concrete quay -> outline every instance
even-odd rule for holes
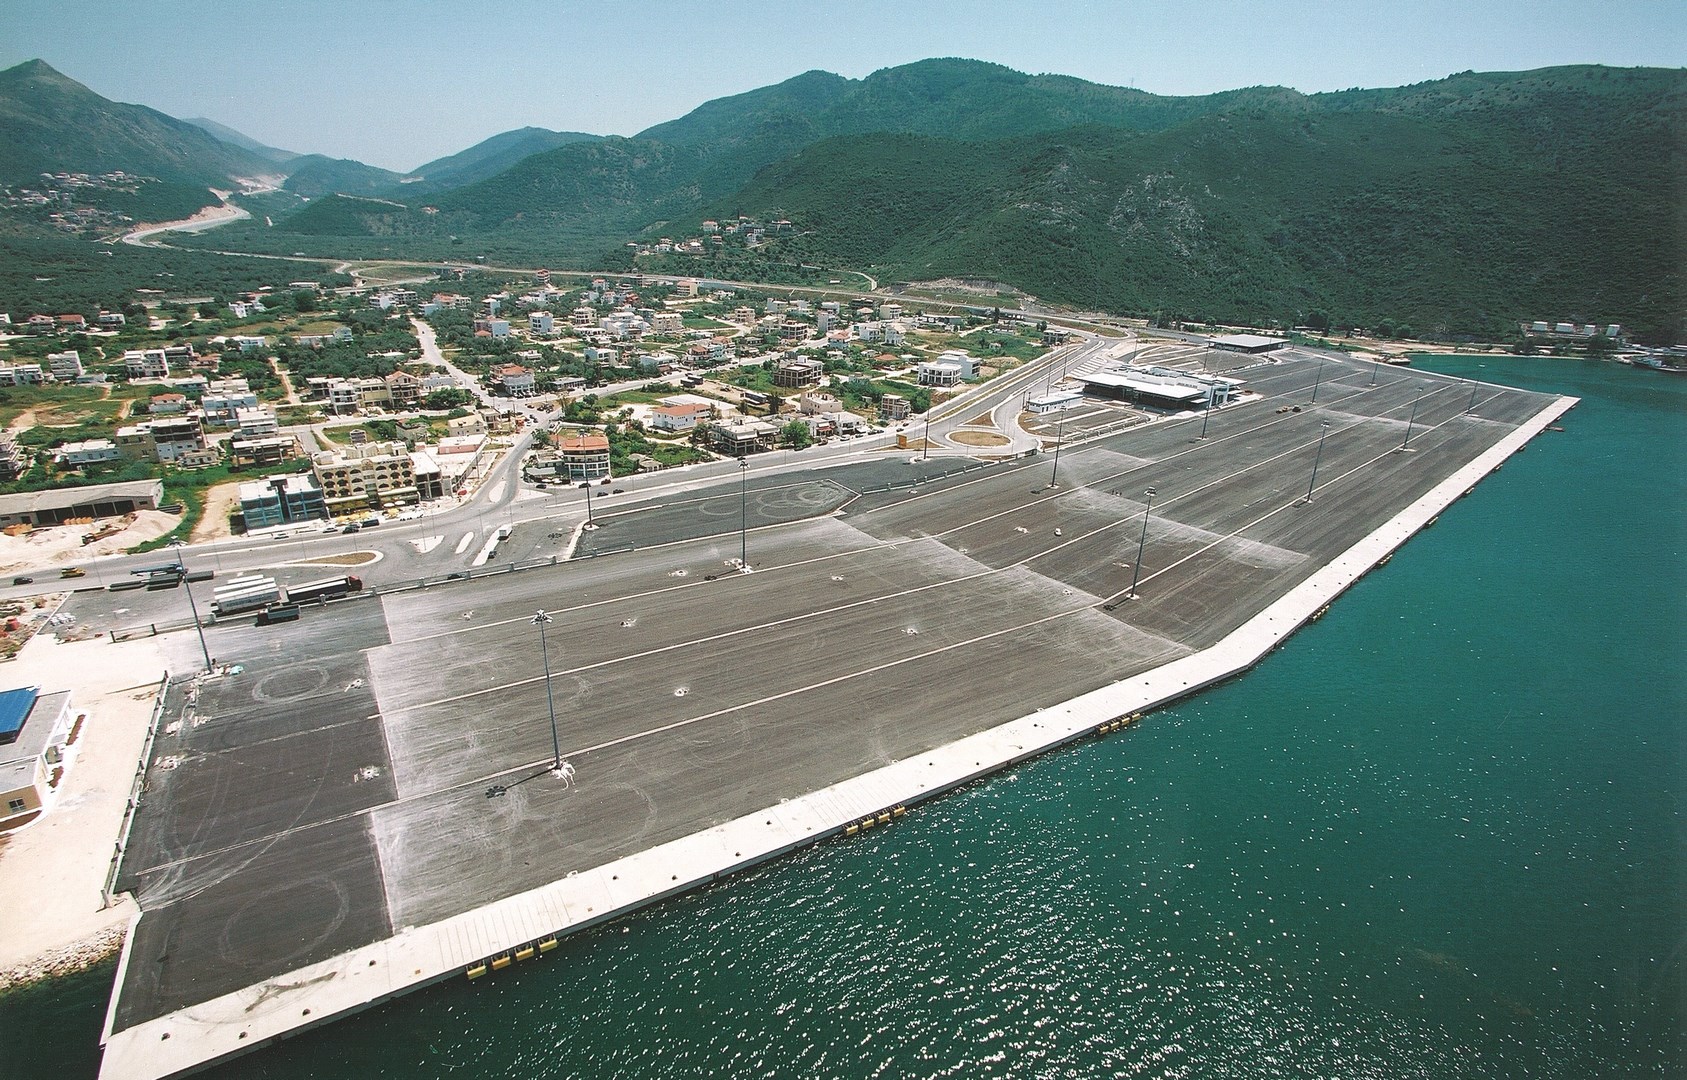
[[[246,630],[220,631],[219,657],[252,656],[254,705],[201,700],[205,726],[155,750],[176,762],[137,831],[125,876],[145,911],[130,937],[108,1020],[103,1076],[139,1079],[186,1073],[437,981],[541,953],[545,942],[842,832],[1231,677],[1249,667],[1575,403],[1487,387],[1508,404],[1502,419],[1471,414],[1471,383],[1414,379],[1374,394],[1359,369],[1325,380],[1326,405],[1285,418],[1263,403],[1198,444],[1178,422],[1067,452],[1058,489],[1046,485],[1047,457],[898,492],[864,495],[848,473],[767,492],[752,537],[752,573],[704,583],[738,550],[737,529],[663,543],[660,513],[631,513],[603,530],[641,528],[649,549],[559,569],[556,578],[510,585],[509,604],[537,602],[581,630],[555,680],[569,716],[590,714],[564,750],[580,767],[579,789],[561,792],[533,772],[550,761],[549,732],[531,730],[544,686],[528,672],[525,617],[486,616],[499,600],[440,590],[338,617],[370,659],[348,661],[348,638],[321,641],[316,655],[263,664],[264,636]],[[276,929],[278,953],[186,982],[163,956],[195,958],[194,932],[226,943],[275,884],[328,857],[376,861],[383,876],[366,902],[347,871],[316,955],[298,947],[299,923]],[[241,743],[242,723],[257,716],[322,744],[323,770],[310,799],[218,803],[195,785],[227,787],[231,756],[262,770],[265,743]],[[964,717],[931,681],[940,663],[986,664],[997,647],[1033,666],[1055,657],[1071,665],[1053,685],[1011,679],[997,712],[978,704]],[[574,829],[524,881],[498,855],[502,844],[547,845],[561,817]],[[1303,502],[1320,415],[1333,424],[1317,504]],[[642,767],[680,789],[700,776],[729,790],[706,799],[648,789]],[[328,727],[309,727],[299,714],[329,688],[344,702]],[[688,513],[738,521],[740,494],[698,498]],[[326,778],[366,760],[384,762],[385,777],[335,789]],[[451,883],[409,837],[458,852]],[[1138,547],[1153,524],[1139,600],[1124,600]],[[1280,370],[1282,400],[1302,399],[1311,367]],[[1161,493],[1149,517],[1125,489],[1150,480]],[[425,659],[437,681],[409,684],[395,674]],[[1397,450],[1408,409],[1423,422],[1415,446]],[[886,687],[926,686],[927,699],[901,703]],[[242,812],[210,836],[182,827]],[[459,734],[468,716],[501,743]],[[384,896],[384,919],[350,925]],[[490,783],[511,783],[508,800],[485,800]],[[744,780],[726,770],[769,771],[778,781]],[[697,653],[736,678],[704,674]],[[816,653],[816,640],[862,642]]]

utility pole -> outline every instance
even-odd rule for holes
[[[191,586],[186,579],[186,570],[183,552],[185,545],[182,541],[176,540],[167,545],[176,551],[177,564],[182,573],[182,585],[187,595],[206,666],[206,673],[210,672],[214,667],[203,632],[203,628],[191,590]]]
[[[546,638],[546,627],[554,620],[541,608],[530,621],[534,625],[539,626],[547,703],[553,742],[553,761],[551,767],[552,774],[561,777],[563,764],[560,754],[560,745],[551,684],[551,676],[548,665],[548,648]]]
[[[1330,420],[1321,422],[1321,431],[1314,463],[1306,497],[1304,501],[1308,503],[1312,501],[1317,473],[1321,459],[1322,448],[1330,426]]]
[[[1133,576],[1131,585],[1127,595],[1127,599],[1137,599],[1136,587],[1140,579],[1140,573],[1145,546],[1146,534],[1153,501],[1156,494],[1156,489],[1150,486],[1145,492],[1147,499],[1145,508],[1137,558],[1133,567]]]

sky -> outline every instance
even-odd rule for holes
[[[858,79],[875,70],[931,57],[959,56],[1169,95],[1199,94],[1256,85],[1284,85],[1306,92],[1410,84],[1466,70],[1517,70],[1571,63],[1687,67],[1687,4],[1677,0],[962,0],[709,0],[701,3],[514,0],[269,0],[259,3],[195,0],[6,0],[0,7],[0,69],[37,57],[110,99],[143,104],[180,118],[209,117],[274,147],[359,160],[403,172],[503,131],[526,126],[626,135],[684,114],[707,100],[751,90],[817,68]]]

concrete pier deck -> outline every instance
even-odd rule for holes
[[[820,839],[1059,745],[1244,670],[1575,403],[1503,388],[1467,382],[1330,362],[1310,403],[1318,361],[1288,359],[1249,374],[1264,400],[1214,414],[1199,441],[1200,417],[1143,426],[1063,452],[1055,487],[1051,454],[910,484],[907,459],[795,478],[742,501],[737,485],[687,496],[688,510],[632,512],[603,522],[633,550],[543,570],[347,603],[278,628],[216,627],[211,651],[246,668],[239,676],[173,688],[121,881],[140,901],[110,1013],[102,1075],[124,1079],[176,1075],[523,950]],[[578,772],[569,786],[550,777],[551,738],[533,609],[551,611],[550,664],[562,751]],[[752,514],[748,574],[733,573],[740,514]]]

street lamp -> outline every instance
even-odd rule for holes
[[[747,455],[739,458],[741,481],[741,549],[740,572],[749,572],[749,567],[747,560],[747,476],[748,466]]]
[[[1063,436],[1064,414],[1065,410],[1061,408],[1061,414],[1057,422],[1057,433],[1053,461],[1053,472],[1051,476],[1051,488],[1057,486],[1059,457]]]
[[[1312,501],[1317,472],[1321,461],[1322,448],[1330,426],[1330,420],[1321,422],[1321,431],[1306,497],[1304,501],[1308,503]]]
[[[1133,569],[1133,579],[1126,599],[1137,599],[1136,588],[1140,578],[1140,571],[1145,547],[1146,533],[1153,500],[1156,494],[1156,489],[1151,487],[1146,489],[1147,502],[1145,507],[1141,535],[1139,539],[1139,550]]]
[[[187,578],[185,563],[182,553],[185,545],[181,540],[171,541],[168,546],[176,550],[177,564],[182,573],[182,584],[188,598],[206,666],[206,671],[210,672],[214,666],[208,650],[202,626]]]
[[[1470,401],[1465,411],[1467,414],[1474,410],[1480,383],[1471,379],[1472,388]]]
[[[1424,388],[1423,384],[1419,384],[1417,396],[1414,400],[1407,427],[1400,450],[1407,451],[1415,420],[1415,416],[1422,399]]]
[[[1373,373],[1369,385],[1373,387],[1376,385],[1379,369],[1380,371],[1380,358],[1373,361]]]
[[[589,479],[584,485],[586,505],[588,515],[588,519],[586,525],[586,529],[595,529],[595,524],[593,520],[593,503],[592,505],[593,493]]]
[[[925,460],[929,457],[930,439],[931,407],[928,404],[925,415],[924,433],[922,439],[922,452],[921,459]]]
[[[1325,365],[1324,361],[1320,360],[1315,377],[1315,381],[1311,397],[1310,404],[1315,404],[1323,370]]]
[[[551,767],[551,773],[561,779],[564,772],[560,751],[560,745],[551,684],[551,677],[548,665],[548,646],[546,638],[546,627],[554,620],[542,609],[529,621],[540,629],[542,660],[544,669],[546,697],[553,743],[553,761]]]
[[[1214,394],[1213,388],[1209,386],[1206,398],[1202,429],[1199,439],[1204,440],[1207,436],[1207,430],[1211,412]]]

